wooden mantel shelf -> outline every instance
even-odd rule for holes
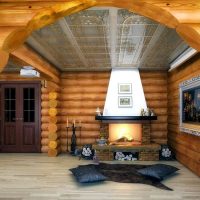
[[[95,116],[95,120],[99,120],[105,123],[113,123],[111,122],[120,123],[144,123],[148,122],[152,120],[157,120],[157,116]]]

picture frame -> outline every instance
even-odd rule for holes
[[[131,107],[132,107],[132,96],[119,96],[118,99],[118,107],[126,108]]]
[[[130,83],[119,83],[118,86],[118,93],[121,94],[132,94],[132,84]]]
[[[199,136],[200,136],[200,76],[198,76],[191,79],[187,80],[183,82],[179,85],[180,97],[180,131],[183,132],[194,135]]]

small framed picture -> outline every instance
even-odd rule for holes
[[[130,96],[125,96],[127,97],[123,96],[119,96],[118,99],[118,107],[132,107],[132,97]]]
[[[119,83],[118,86],[118,93],[121,94],[131,94],[132,92],[132,84],[130,83]]]

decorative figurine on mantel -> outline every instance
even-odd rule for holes
[[[96,111],[95,111],[97,116],[101,116],[101,111],[99,107],[97,107]]]

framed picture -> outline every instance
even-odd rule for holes
[[[200,136],[200,76],[196,77],[195,77],[189,80],[187,80],[180,84],[180,129],[183,133],[184,132],[198,136]]]
[[[119,83],[118,86],[118,93],[121,94],[131,94],[132,92],[132,84],[130,83]]]
[[[118,107],[132,107],[132,97],[130,96],[125,96],[127,97],[123,96],[119,96],[118,99]]]

